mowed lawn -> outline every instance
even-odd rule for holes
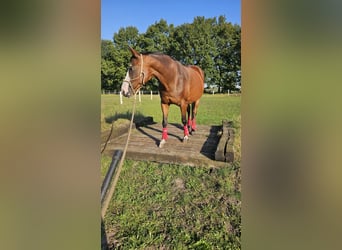
[[[217,125],[222,123],[222,119],[235,120],[240,116],[240,103],[241,97],[224,94],[220,95],[203,95],[200,101],[197,117],[197,123],[205,125]],[[108,124],[105,120],[120,114],[120,117],[125,117],[129,120],[134,98],[127,98],[123,97],[123,104],[120,105],[119,95],[102,95],[101,102],[102,129],[110,129],[110,121]],[[161,123],[162,119],[162,113],[160,105],[160,99],[159,95],[153,95],[152,101],[150,95],[141,95],[141,102],[137,101],[136,115],[151,116],[153,117],[155,122]],[[171,105],[170,108],[168,120],[171,123],[181,123],[181,119],[180,108],[175,105]]]
[[[241,125],[240,106],[241,96],[223,95],[203,95],[197,115],[197,123],[205,125],[221,125],[223,118],[232,121],[235,129],[235,141],[234,146],[236,161],[221,168],[210,168],[206,166],[189,167],[190,166],[126,160],[123,167],[118,184],[104,220],[110,249],[241,249],[241,194],[240,143]],[[102,95],[101,118],[101,130],[109,130],[112,122],[120,118],[130,119],[132,108],[133,98],[124,98],[121,106],[118,95]],[[159,96],[154,95],[152,101],[149,95],[141,95],[142,102],[137,101],[136,116],[152,116],[155,122],[161,123],[162,117]],[[180,123],[180,111],[178,106],[170,105],[169,123]],[[104,176],[112,158],[103,155],[101,161],[101,175]]]

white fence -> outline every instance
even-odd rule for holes
[[[150,100],[153,100],[153,96],[156,95],[160,96],[159,95],[159,91],[152,91],[142,90],[137,93],[136,98],[138,98],[139,102],[141,102],[141,96],[144,95],[148,95],[150,96]],[[232,94],[232,92],[228,90],[227,92],[223,93],[218,93],[214,91],[210,92],[206,92],[205,94],[214,95],[218,94],[219,95],[238,96],[242,94],[239,92],[235,92],[235,90]],[[122,94],[121,91],[116,91],[102,90],[102,94],[109,94],[118,95],[120,100],[120,104],[123,104],[123,101],[124,99]]]
[[[138,91],[138,93],[135,97],[136,99],[138,95],[139,101],[140,103],[141,101],[141,95],[146,94],[144,95],[149,94],[150,96],[150,100],[153,100],[153,96],[154,94],[158,94],[159,96],[159,91],[154,91],[156,92],[150,91]],[[123,96],[120,90],[119,94],[120,98],[119,96],[120,100],[120,104],[123,104]]]
[[[144,90],[139,91],[141,92],[141,95],[150,95],[152,91],[153,96],[154,95],[159,95],[159,91],[154,91]],[[110,94],[119,95],[120,93],[120,91],[114,90],[102,90],[102,94]]]

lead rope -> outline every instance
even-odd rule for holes
[[[143,62],[143,56],[141,53],[141,63],[140,72],[140,76],[137,77],[130,80],[130,81],[126,81],[134,92],[131,82],[131,81],[137,79],[137,78],[142,77],[142,85],[144,85],[145,72],[144,74],[143,69],[144,60]],[[107,145],[112,134],[113,127],[113,123],[112,121],[111,128],[111,129],[106,141],[103,148],[102,147],[101,153],[101,155],[104,151]],[[135,95],[137,94],[135,93],[134,93]]]
[[[136,106],[136,92],[135,91],[134,96],[134,101],[132,111],[132,115],[129,128],[128,133],[126,144],[119,165],[117,169],[117,173],[116,173],[113,181],[109,191],[105,198],[101,211],[102,219],[105,215],[114,192],[116,185],[118,181],[123,164],[127,150],[130,137],[133,124],[133,122]],[[145,75],[143,71],[143,56],[141,53],[141,57],[140,78],[142,75],[142,84],[143,86],[144,82]],[[109,136],[101,153],[103,152],[107,144],[112,132],[113,127],[112,123],[112,128]],[[131,82],[129,82],[130,85],[132,89]]]
[[[116,185],[118,181],[123,164],[127,150],[130,137],[132,129],[134,116],[136,107],[136,93],[135,96],[132,111],[132,115],[129,128],[128,133],[126,144],[119,164],[117,169],[117,173],[116,173],[113,181],[111,185],[108,193],[105,198],[104,202],[103,200],[103,205],[101,211],[102,218],[104,218],[105,215],[108,208],[109,204],[114,192]]]
[[[113,125],[114,121],[112,121],[111,128],[109,135],[108,135],[105,143],[101,151],[101,155],[103,153],[107,145],[112,134],[113,129]]]

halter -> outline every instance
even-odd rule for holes
[[[124,82],[127,82],[132,90],[134,95],[136,92],[133,87],[131,83],[131,81],[135,80],[141,77],[142,75],[142,82],[140,83],[140,87],[136,90],[138,91],[143,85],[144,87],[144,81],[145,73],[143,71],[143,56],[144,55],[140,54],[141,59],[141,63],[140,72],[139,76],[135,77],[136,78],[131,79],[128,81],[129,80],[124,80]]]

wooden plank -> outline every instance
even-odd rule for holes
[[[219,143],[217,147],[217,149],[215,153],[215,160],[219,161],[230,162],[230,163],[234,161],[234,152],[233,148],[234,138],[234,131],[232,127],[232,122],[223,119],[222,124],[222,131]]]
[[[198,125],[197,130],[190,137],[189,141],[185,143],[182,142],[183,134],[183,127],[177,124],[168,124],[169,139],[162,149],[158,147],[161,138],[162,124],[149,124],[142,126],[138,126],[132,131],[126,156],[127,159],[152,161],[157,162],[166,163],[183,164],[193,166],[201,165],[216,166],[224,166],[224,161],[221,162],[215,161],[215,153],[219,140],[219,131],[222,126],[212,126]],[[105,153],[109,155],[116,149],[123,149],[125,146],[127,138],[127,134],[111,139],[108,144]]]
[[[223,123],[221,130],[221,135],[215,154],[215,160],[218,161],[225,161],[225,154],[226,144],[229,134],[228,135],[228,130],[226,126],[224,126],[224,120]]]
[[[229,128],[229,137],[227,141],[227,143],[225,155],[225,161],[230,163],[234,161],[234,151],[233,147],[234,139],[234,130],[231,128]]]

